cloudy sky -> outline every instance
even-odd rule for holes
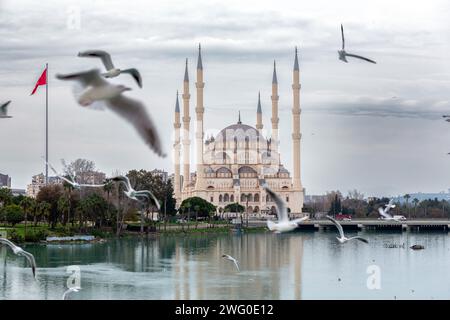
[[[189,58],[191,85],[191,115],[193,119],[195,103],[194,85],[197,45],[202,42],[205,79],[205,129],[214,132],[236,122],[238,110],[242,112],[242,122],[255,125],[257,94],[261,90],[264,124],[270,135],[270,93],[273,58],[277,61],[280,102],[280,133],[282,160],[288,169],[292,168],[291,139],[292,68],[294,47],[300,46],[302,129],[302,180],[308,195],[339,189],[343,192],[356,188],[367,196],[394,195],[410,192],[435,192],[450,189],[450,124],[442,120],[441,115],[450,112],[450,21],[450,5],[446,0],[414,1],[340,1],[160,1],[64,1],[0,0],[0,100],[13,100],[9,111],[15,118],[0,121],[0,172],[11,175],[13,187],[24,188],[31,180],[31,176],[43,171],[45,121],[45,90],[41,87],[33,97],[30,93],[45,64],[49,62],[50,160],[60,168],[59,159],[71,160],[81,157],[93,160],[99,169],[109,174],[114,170],[126,171],[133,168],[173,170],[172,158],[173,114],[176,90],[181,90],[185,58]],[[132,128],[112,113],[81,109],[74,100],[70,83],[55,80],[54,74],[102,67],[97,59],[83,59],[76,57],[77,52],[85,49],[103,49],[109,51],[118,67],[137,67],[143,76],[144,88],[140,90],[126,74],[112,81],[131,86],[134,90],[128,94],[145,102],[161,133],[169,161],[159,158],[146,147]],[[354,60],[346,64],[337,59],[337,51],[340,47],[340,22],[345,26],[346,50],[377,60],[376,65]]]

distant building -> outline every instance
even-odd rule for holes
[[[78,183],[91,184],[101,184],[105,181],[106,177],[105,173],[96,171],[87,171],[89,172],[84,172],[78,177],[77,175],[76,179]],[[39,192],[42,187],[46,185],[45,182],[45,175],[41,173],[32,177],[32,182],[27,187],[26,194],[27,196],[35,198]],[[56,176],[49,176],[49,184],[63,184],[63,180]]]
[[[11,188],[11,177],[9,175],[1,174],[0,172],[0,187],[4,187]]]
[[[167,182],[169,178],[168,172],[167,172],[163,170],[155,169],[149,172],[153,175],[158,175],[162,178],[163,182]]]
[[[41,173],[37,175],[33,175],[31,184],[27,185],[26,195],[33,198],[37,198],[36,197],[42,187],[46,185],[45,180],[45,174]],[[62,180],[58,177],[50,176],[48,177],[49,181],[49,184],[62,184]]]

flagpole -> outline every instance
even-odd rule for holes
[[[46,63],[46,169],[45,167],[46,175],[46,185],[48,185],[48,77],[48,63]]]

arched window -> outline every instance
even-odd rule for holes
[[[253,210],[254,213],[259,213],[259,207],[257,206],[255,206]]]
[[[222,200],[222,195],[219,195],[219,201],[221,204]]]
[[[224,202],[229,202],[229,195],[226,193],[224,196]]]
[[[230,202],[234,202],[234,195],[231,195],[230,198]]]
[[[289,202],[289,196],[286,196],[286,202]]]
[[[247,197],[246,201],[247,199],[250,203],[251,202],[253,201],[253,197],[252,194],[248,194]]]
[[[241,194],[241,202],[245,202],[246,200],[246,195],[245,194]]]
[[[254,200],[255,202],[259,202],[260,201],[259,194],[255,194],[254,196]]]

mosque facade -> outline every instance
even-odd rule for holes
[[[240,114],[236,123],[226,126],[215,136],[205,138],[203,121],[205,112],[203,97],[204,86],[201,47],[199,46],[195,83],[196,95],[195,118],[195,146],[196,158],[195,171],[191,172],[190,156],[191,148],[190,85],[187,59],[184,76],[181,109],[177,92],[174,120],[175,139],[173,148],[174,154],[174,192],[178,208],[184,199],[191,197],[200,197],[212,203],[217,207],[218,213],[222,212],[226,205],[237,202],[244,206],[248,212],[257,214],[274,213],[277,206],[262,186],[266,185],[279,195],[284,201],[290,213],[297,214],[302,212],[304,197],[304,189],[301,182],[300,125],[300,74],[297,49],[295,49],[292,90],[292,130],[291,141],[282,143],[290,143],[293,157],[292,173],[281,163],[279,134],[278,100],[278,83],[275,61],[273,67],[271,105],[271,137],[264,136],[263,131],[261,100],[259,93],[256,111],[256,126],[242,123]]]

